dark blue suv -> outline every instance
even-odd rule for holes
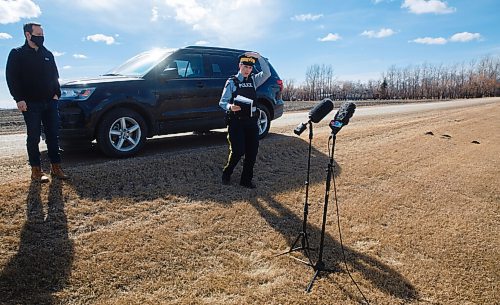
[[[195,131],[203,132],[225,127],[224,112],[218,104],[226,79],[238,72],[238,56],[246,51],[224,48],[191,46],[179,49],[156,49],[139,54],[106,74],[95,78],[67,82],[61,86],[62,94],[59,103],[61,121],[60,140],[62,148],[90,144],[94,139],[104,154],[114,157],[126,157],[136,154],[144,144],[147,138],[159,135]],[[282,81],[270,64],[272,75],[257,91],[257,107],[259,111],[258,125],[261,139],[268,133],[271,121],[283,115]],[[254,73],[260,71],[260,67],[256,64]]]

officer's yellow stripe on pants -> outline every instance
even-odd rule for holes
[[[229,152],[228,161],[223,171],[223,178],[229,179],[239,161],[244,154],[245,160],[243,166],[242,177],[241,175],[240,183],[247,183],[251,181],[253,177],[253,169],[258,151],[259,142],[258,131],[257,118],[252,118],[244,119],[232,118],[228,127],[228,134]]]

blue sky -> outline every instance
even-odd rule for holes
[[[313,64],[331,65],[338,80],[361,80],[376,79],[392,65],[403,67],[425,63],[442,64],[466,63],[487,55],[500,56],[500,0],[494,0],[287,0],[31,0],[0,0],[0,108],[11,108],[15,106],[5,83],[5,63],[10,50],[24,43],[22,24],[28,21],[41,22],[45,32],[45,46],[55,54],[62,81],[102,74],[129,58],[140,52],[157,47],[175,48],[190,45],[222,46],[255,50],[268,57],[282,79],[294,79],[298,85],[304,80],[306,69]]]

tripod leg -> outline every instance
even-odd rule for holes
[[[309,265],[312,266],[314,265],[311,259],[311,254],[310,256],[309,250],[315,250],[314,248],[310,248],[309,242],[307,238],[307,234],[305,237],[305,249],[304,247],[305,253],[309,261]]]
[[[308,292],[308,294],[311,290],[314,282],[319,274],[320,270],[316,270],[316,271],[313,276],[313,277],[310,282],[306,288],[306,292]]]
[[[307,233],[301,232],[297,237],[294,242],[291,246],[289,250],[278,254],[274,256],[276,257],[281,256],[285,254],[288,254],[295,251],[299,251],[303,250],[309,261],[310,262],[305,264],[313,265],[313,264],[311,260],[309,250],[315,250],[315,248],[311,248],[307,237]],[[297,243],[298,244],[299,240],[301,240],[301,245],[300,245],[296,247]]]
[[[290,253],[298,249],[299,248],[294,248],[297,243],[302,235],[302,233],[300,233],[297,237],[293,244],[291,246],[289,250],[285,252],[275,255],[275,257],[276,257],[286,254]]]

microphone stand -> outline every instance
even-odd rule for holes
[[[310,292],[312,288],[314,282],[319,275],[320,271],[332,273],[336,270],[327,269],[323,260],[324,240],[326,223],[328,206],[329,198],[330,186],[334,169],[333,159],[335,146],[336,136],[336,132],[332,134],[332,144],[327,171],[324,204],[324,209],[322,223],[322,227],[318,257],[318,261],[314,264],[312,266],[315,272],[311,280],[306,289],[306,292]],[[335,188],[335,179],[333,179],[334,183],[334,190]]]
[[[276,257],[296,251],[303,251],[309,261],[302,260],[292,256],[291,257],[296,260],[310,266],[314,265],[310,257],[309,250],[315,250],[312,248],[310,248],[308,239],[307,226],[308,209],[309,205],[308,200],[310,172],[311,155],[312,145],[313,132],[313,128],[311,120],[309,120],[309,145],[308,152],[307,173],[307,177],[305,183],[305,199],[303,213],[303,219],[302,232],[300,232],[288,251],[276,255]],[[300,245],[296,247],[299,241],[300,239]]]

